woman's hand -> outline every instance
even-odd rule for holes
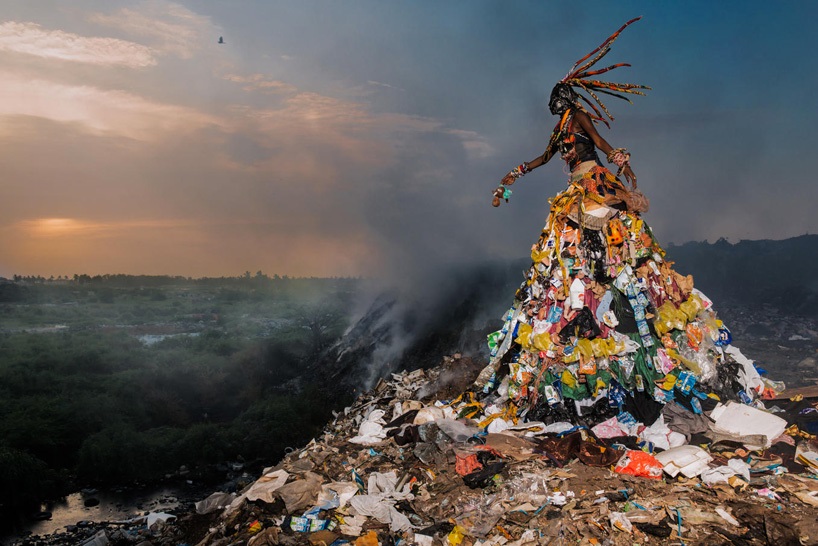
[[[501,181],[501,185],[505,185],[506,186],[511,185],[516,181],[517,177],[511,172],[506,175],[505,175]]]
[[[501,200],[504,195],[504,189],[503,185],[502,185],[495,189],[493,193],[492,206],[497,207],[501,204]]]
[[[633,189],[637,189],[637,179],[635,174],[631,168],[627,163],[623,168],[622,173],[627,181],[631,184]]]

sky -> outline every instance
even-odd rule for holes
[[[551,88],[573,64],[631,17],[644,16],[621,35],[606,60],[634,65],[611,72],[611,79],[650,85],[653,90],[629,104],[613,99],[606,101],[616,120],[600,133],[615,147],[628,147],[640,187],[652,201],[646,219],[662,244],[707,240],[778,239],[818,232],[818,185],[810,165],[818,107],[814,96],[818,74],[815,2],[608,1],[300,0],[134,0],[3,0],[0,11],[0,276],[99,274],[107,273],[230,276],[259,271],[272,275],[397,277],[451,266],[524,257],[544,226],[549,198],[567,185],[564,167],[557,159],[516,182],[509,204],[491,208],[491,192],[510,168],[541,155],[556,119],[546,111]]]

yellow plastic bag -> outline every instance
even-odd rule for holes
[[[617,347],[617,341],[612,337],[607,338],[596,338],[591,341],[593,349],[594,356],[598,358],[606,358],[618,352]],[[623,349],[625,344],[621,344]]]
[[[452,530],[447,537],[447,542],[452,546],[458,546],[463,541],[465,529],[457,525],[452,529]]]
[[[571,389],[575,389],[578,385],[577,379],[568,369],[564,369],[561,378],[562,384]]]
[[[581,362],[586,362],[592,359],[594,355],[592,341],[586,338],[583,338],[578,340],[575,351],[575,353],[579,353]]]
[[[538,250],[535,246],[531,253],[532,263],[544,263],[549,266],[551,261],[550,256],[553,252],[552,249],[548,249]]]
[[[531,334],[533,330],[532,326],[526,323],[520,323],[517,329],[517,337],[514,341],[520,344],[523,348],[527,349],[531,348]]]
[[[703,304],[701,300],[697,295],[692,294],[688,300],[679,305],[679,310],[686,315],[688,321],[693,321],[701,310],[703,309]]]
[[[539,351],[546,352],[554,348],[554,344],[548,331],[543,333],[530,336],[530,343],[532,347]]]
[[[675,385],[677,378],[675,374],[670,373],[665,376],[663,384],[661,386],[661,390],[669,391],[673,389]]]
[[[672,302],[668,301],[657,309],[657,315],[654,324],[655,329],[660,336],[674,329],[683,330],[687,321],[687,315],[675,307]]]

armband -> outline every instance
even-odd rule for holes
[[[509,174],[514,180],[516,180],[531,171],[527,162],[524,162],[510,171]]]
[[[607,159],[609,163],[612,163],[619,167],[620,169],[629,164],[630,155],[625,148],[617,148],[610,151],[607,155]]]

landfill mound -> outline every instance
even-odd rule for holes
[[[727,403],[700,418],[671,419],[666,427],[635,426],[607,439],[585,426],[567,422],[544,423],[507,420],[505,429],[489,433],[477,420],[464,417],[480,402],[461,388],[477,373],[476,363],[468,358],[448,358],[437,368],[397,374],[361,396],[327,426],[320,437],[287,456],[239,495],[218,492],[196,504],[196,510],[159,529],[152,543],[214,545],[328,544],[511,545],[560,543],[599,544],[670,543],[761,544],[818,544],[818,447],[811,433],[818,425],[817,395],[770,401],[768,412],[749,405]],[[643,438],[678,434],[686,441],[676,448],[649,448]]]
[[[296,545],[422,545],[645,544],[818,544],[818,446],[812,434],[818,427],[818,389],[805,389],[801,395],[767,401],[767,412],[750,405],[726,403],[700,417],[671,401],[663,410],[684,411],[685,419],[670,419],[666,427],[631,426],[610,438],[594,433],[594,427],[566,422],[545,423],[496,417],[492,422],[506,425],[491,433],[476,419],[464,417],[492,397],[474,395],[470,389],[482,362],[454,355],[435,368],[394,374],[342,411],[307,446],[294,451],[239,493],[215,492],[184,514],[147,514],[135,522],[109,524],[55,540],[39,537],[32,544],[239,546]],[[660,430],[667,436],[678,434],[686,440],[682,446],[662,450],[645,442],[646,435],[655,439]]]

